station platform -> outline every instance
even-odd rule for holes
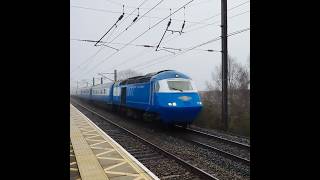
[[[160,179],[156,176],[142,164],[130,154],[120,145],[104,132],[89,119],[71,104],[70,105],[70,137],[71,141],[70,146],[70,179],[95,180],[103,180],[107,179],[114,180],[143,180]]]

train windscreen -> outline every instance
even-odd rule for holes
[[[167,79],[158,81],[155,85],[155,91],[158,92],[197,92],[194,82],[188,79],[177,78],[173,78],[171,79]]]
[[[192,86],[190,82],[191,81],[167,81],[167,82],[169,89],[169,90],[173,90],[182,91],[180,92],[186,91],[193,90]]]

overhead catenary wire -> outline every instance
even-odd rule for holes
[[[125,64],[133,60],[142,55],[149,54],[152,52],[147,53],[143,51],[138,54],[139,55],[134,56],[134,58],[131,58],[131,57],[123,61],[119,64],[115,66],[114,66],[110,69],[113,69]],[[249,11],[245,11],[247,12],[239,13],[237,14],[229,17],[229,19],[233,19],[231,18],[244,14],[248,12],[251,12]],[[202,28],[206,28],[202,26],[203,27],[199,27],[195,29],[193,29],[189,31],[187,32],[189,32],[201,29]],[[170,41],[179,36],[180,35],[177,35],[172,38],[165,41],[165,43]],[[208,50],[204,50],[202,51],[214,52],[218,52],[215,50],[207,49]],[[215,24],[221,21],[217,21],[211,24]],[[240,7],[241,3],[240,5],[234,6],[236,7]],[[236,9],[233,7],[229,8],[232,9]],[[158,43],[156,43],[152,46],[154,46]],[[242,4],[244,4],[243,2]],[[194,50],[196,50],[195,48]]]
[[[211,22],[210,24],[212,24]],[[111,42],[110,44],[112,44]],[[239,6],[239,5],[238,4],[238,6]],[[231,9],[231,8],[230,7],[230,9]],[[128,17],[128,16],[127,15],[127,17]],[[123,22],[123,21],[122,20],[122,22]],[[199,22],[199,24],[200,24],[200,23]],[[120,44],[120,43],[119,42],[119,44]],[[123,43],[122,42],[122,44],[123,44]],[[140,54],[139,53],[139,55],[140,55]]]
[[[206,24],[202,26],[194,28],[190,30],[188,30],[188,27],[187,30],[189,31],[183,32],[186,33],[192,32],[197,30],[202,29],[209,26],[210,25],[214,25],[220,22],[220,20],[216,21],[212,23]],[[228,9],[228,11],[231,11],[239,7],[240,7],[245,4],[249,3],[251,1],[248,1],[241,3],[231,7],[231,8]],[[228,19],[232,19],[233,18],[244,14],[250,12],[250,10],[247,11],[233,15],[233,16],[228,17]],[[219,14],[221,13],[217,14],[208,18],[206,18],[202,20],[200,20],[200,24],[202,22],[204,22],[215,17],[221,15]],[[175,35],[177,36],[174,36],[166,41],[167,42],[168,42],[174,39],[180,35]],[[190,26],[189,29],[191,28]],[[192,24],[191,26],[193,26]]]
[[[168,29],[171,24],[171,17],[170,18],[170,19],[164,32],[157,46],[156,45],[156,50],[154,51],[157,51],[159,47],[161,42],[163,39],[165,35],[168,30]],[[170,16],[171,16],[171,12],[170,11]]]
[[[125,16],[127,17],[119,24],[119,26],[128,18],[137,10],[138,10],[138,17],[139,15],[139,7],[140,9],[142,5],[143,6],[148,0],[144,0],[143,2],[138,5],[138,7],[137,7],[132,11],[130,11],[132,12],[127,15],[129,16]]]
[[[139,7],[138,9],[138,13],[136,17],[135,17],[130,25],[136,22],[136,21],[139,17]],[[127,28],[124,30],[128,30],[128,26]]]
[[[87,58],[78,66],[77,67],[76,69],[72,70],[71,74],[77,70],[83,65],[87,62],[89,62],[89,60],[93,58],[103,49],[104,49],[104,46],[101,47],[101,48],[92,55]],[[119,25],[119,26],[131,15],[136,11],[134,10],[132,11],[131,12],[131,13],[123,19],[124,20],[120,22]],[[139,8],[149,0],[145,0],[141,3],[140,3],[136,9]],[[123,12],[121,13],[124,13],[124,9]],[[119,50],[118,48],[117,50]]]
[[[148,61],[150,63],[155,60],[160,60],[166,57],[170,57],[165,60],[161,62],[154,62],[153,64],[149,64],[145,62],[140,64],[143,66],[135,70],[138,70],[143,69],[154,65],[157,64],[165,62],[171,59],[186,53],[194,49],[205,45],[219,40],[221,39],[221,36],[219,36],[203,43],[196,45],[186,49],[186,50],[178,54],[172,55],[162,56],[158,58]],[[246,31],[250,30],[250,28],[243,28],[245,29],[241,29],[228,34],[228,37],[231,36],[242,33]],[[133,69],[140,66],[136,66],[131,69]],[[222,52],[220,51],[214,51],[217,52]]]
[[[195,28],[187,31],[185,33],[191,32],[196,30],[204,28],[210,25],[214,25],[220,22],[220,20],[216,21],[212,23],[198,27]],[[233,18],[247,13],[251,11],[249,10],[242,12],[229,17],[228,19],[232,19]]]
[[[95,66],[94,67],[90,69],[91,70],[85,73],[86,74],[91,71],[98,67],[101,64],[114,55],[119,52],[126,47],[127,47],[127,45],[133,42],[142,36],[150,30],[152,29],[162,22],[167,19],[167,18],[171,15],[167,16],[153,25],[153,26],[146,30],[135,38],[129,42],[121,48],[120,49],[120,50],[116,52],[109,56],[105,59],[103,60]],[[191,0],[189,1],[185,4],[172,13],[173,14],[174,14],[179,11],[184,7],[188,5],[189,4],[195,0]]]
[[[138,14],[137,17],[132,21],[134,22],[130,24],[132,25],[135,21],[137,21],[138,16],[139,18],[139,8],[149,0],[144,0],[143,2],[139,4],[139,6],[132,11],[124,20],[128,18],[130,16],[136,11],[134,10],[138,10]],[[114,38],[111,42],[115,39],[117,38]],[[127,26],[126,31],[128,28]]]
[[[152,51],[148,52],[142,51],[133,57],[131,57],[123,61],[119,64],[114,66],[112,68],[108,68],[111,69],[118,68],[118,67],[127,63],[135,59],[140,56],[152,53]],[[179,36],[178,34],[177,36],[175,36],[165,41],[165,43],[170,41]],[[232,18],[242,14],[245,14],[243,13],[239,13],[241,14],[237,14],[229,17],[229,19],[233,19]],[[201,27],[199,28],[193,29],[187,32],[189,32],[194,31],[202,28],[206,28],[205,27]],[[214,50],[209,49],[204,51],[212,52],[216,52],[218,51]],[[217,21],[211,24],[213,24],[216,23],[214,24],[221,22],[219,21],[221,20]],[[232,9],[236,9],[233,7],[229,8]],[[237,7],[240,7],[241,3],[240,5],[237,5]],[[152,46],[154,46],[158,43],[156,43]],[[167,56],[166,54],[165,58]],[[242,4],[244,4],[243,2]],[[248,12],[250,12],[249,10]]]
[[[188,33],[202,29],[208,27],[209,23],[208,25],[204,25],[199,27],[194,27],[196,28],[191,29],[191,27],[187,28],[185,32],[184,32],[185,34]],[[242,12],[229,17],[227,18],[229,19],[233,19],[233,18],[247,13],[251,11],[249,9],[248,11]],[[175,36],[174,36],[166,41],[167,42],[168,42],[176,38],[177,37],[179,37],[179,35]],[[210,23],[210,25],[214,25],[220,22],[220,20],[218,20],[212,23]]]
[[[143,15],[142,16],[146,15],[148,13],[155,8],[161,3],[165,0],[160,0],[155,6]],[[118,51],[108,56],[105,60],[112,57],[114,55],[118,52]],[[116,38],[120,36],[120,34],[121,34],[125,31],[122,32],[116,37],[109,42],[111,42],[115,40]],[[127,45],[126,43],[125,46],[118,50],[120,51],[121,49],[126,47]],[[141,4],[141,5],[146,2],[146,0]],[[85,74],[89,73],[87,72],[89,71],[85,72]],[[132,14],[134,12],[133,10]],[[140,20],[142,18],[141,16]],[[95,66],[94,69],[96,68]],[[90,62],[92,62],[91,60]]]
[[[75,5],[71,5],[72,8],[75,8],[88,10],[100,12],[109,13],[121,14],[123,12],[117,11],[113,11],[104,9],[92,8],[86,7]],[[190,24],[209,24],[204,22],[198,21],[191,21],[185,20],[186,22]],[[148,15],[144,16],[144,18],[157,19],[161,19],[164,17],[154,16],[146,16]],[[179,21],[183,21],[181,22],[185,21],[182,19],[172,18],[172,20]],[[123,13],[128,16],[132,16],[132,14],[128,13]],[[142,9],[144,8],[140,8],[138,9]],[[122,20],[121,22],[123,22]]]
[[[112,13],[121,13],[123,12],[109,10],[96,8],[85,7],[76,5],[72,5],[69,7],[82,9],[95,11],[99,12]],[[210,23],[205,23],[205,21],[212,19],[212,18],[220,16],[221,13],[220,12],[216,14],[207,18],[203,19],[199,21],[188,21],[186,20],[187,23],[192,24],[208,24]],[[228,9],[228,11],[230,11],[241,6],[246,4],[250,2],[251,1],[247,1],[242,3],[241,3]],[[157,19],[161,19],[164,17],[152,16],[145,16],[145,18],[152,18]],[[172,18],[172,20],[179,21],[185,21],[181,19]],[[126,13],[124,13],[129,15],[127,16],[131,16],[133,14]],[[150,9],[148,8],[141,8],[141,7],[138,9]],[[168,9],[170,8],[166,8],[166,12]],[[133,9],[137,9],[136,7]],[[126,7],[128,7],[127,5]]]
[[[149,13],[164,1],[165,0],[160,0],[155,6],[145,13],[138,19],[137,18],[136,22],[139,21],[144,17],[145,17],[145,15]],[[133,24],[134,23],[131,24],[120,33],[114,38],[109,42],[112,42],[120,36],[125,32],[129,29],[127,28],[130,28]]]
[[[154,48],[158,47],[154,45],[142,44],[134,44],[132,43],[127,46],[132,46],[148,48]],[[93,43],[97,42],[96,40],[92,40],[82,39],[71,38],[70,40],[78,41],[83,42],[89,42]],[[184,48],[178,48],[172,47],[163,46],[159,47],[159,48],[175,50],[180,51],[184,50]],[[200,51],[205,51],[212,52],[212,50],[208,49],[194,49]],[[111,43],[109,44],[113,44],[124,45],[128,43],[120,43],[116,42],[118,43]],[[100,41],[102,42],[100,43],[110,43],[108,42]]]
[[[104,35],[94,44],[94,46],[98,46],[97,45],[110,31],[113,27],[116,27],[116,25],[124,16],[124,4],[123,6],[123,12],[118,19]]]
[[[235,6],[230,7],[227,11],[230,11],[228,12],[232,11],[232,10],[244,5],[251,2],[250,1],[251,0],[249,0],[247,1],[246,1]],[[199,22],[203,21],[206,21],[215,17],[217,17],[221,15],[221,12],[219,12],[215,14],[214,15],[204,19]]]
[[[201,1],[196,4],[194,4],[194,6],[201,5],[205,3],[212,2],[212,0],[203,0],[201,3]],[[121,3],[115,2],[110,0],[106,0],[107,2],[118,5],[123,5]],[[171,8],[158,8],[157,11],[166,11],[170,9]],[[129,8],[135,8],[135,7],[127,5],[126,7]],[[143,9],[151,9],[149,8],[140,8]]]

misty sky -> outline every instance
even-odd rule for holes
[[[221,35],[220,21],[220,0],[195,0],[185,7],[185,11],[183,8],[171,16],[172,20],[169,30],[180,30],[184,19],[186,23],[183,34],[173,33],[167,32],[159,47],[164,47],[181,49],[182,51],[175,50],[165,51],[166,50],[155,51],[155,48],[146,48],[137,45],[157,45],[166,29],[169,19],[168,18],[129,44],[128,43],[170,14],[170,7],[172,13],[191,0],[92,0],[88,1],[82,0],[71,0],[70,5],[70,38],[74,39],[99,40],[102,36],[117,20],[122,13],[122,4],[125,5],[124,11],[125,15],[123,19],[117,23],[117,27],[113,29],[101,40],[107,42],[113,41],[107,45],[113,48],[102,46],[95,47],[93,42],[82,42],[74,40],[70,40],[70,57],[71,85],[75,85],[77,80],[90,79],[94,76],[98,78],[97,73],[104,72],[113,72],[113,68],[119,71],[129,69],[137,71],[143,74],[166,69],[171,69],[179,71],[188,75],[195,81],[199,90],[205,90],[205,81],[211,80],[211,72],[215,71],[215,66],[221,65],[221,52],[207,52],[206,49],[221,50],[221,41],[219,40],[194,49],[183,54],[179,55],[182,52],[187,49],[216,38]],[[242,0],[228,0],[228,33],[243,29],[250,27],[250,1]],[[248,59],[250,52],[250,30],[228,38],[228,53],[238,61],[244,64],[249,64]],[[136,7],[145,2],[139,9],[139,18],[128,30],[124,31],[132,22],[138,13]],[[162,1],[159,5],[143,17],[142,16],[160,1]],[[120,49],[118,52],[112,48]],[[96,56],[92,56],[97,52]],[[132,15],[128,16],[133,11]]]

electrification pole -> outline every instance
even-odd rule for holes
[[[116,83],[117,79],[117,70],[115,68],[114,73],[114,80]]]
[[[221,20],[222,36],[221,34],[222,42],[222,119],[224,123],[224,127],[226,131],[228,128],[228,76],[227,78],[228,70],[228,60],[227,41],[227,0],[221,0]]]

